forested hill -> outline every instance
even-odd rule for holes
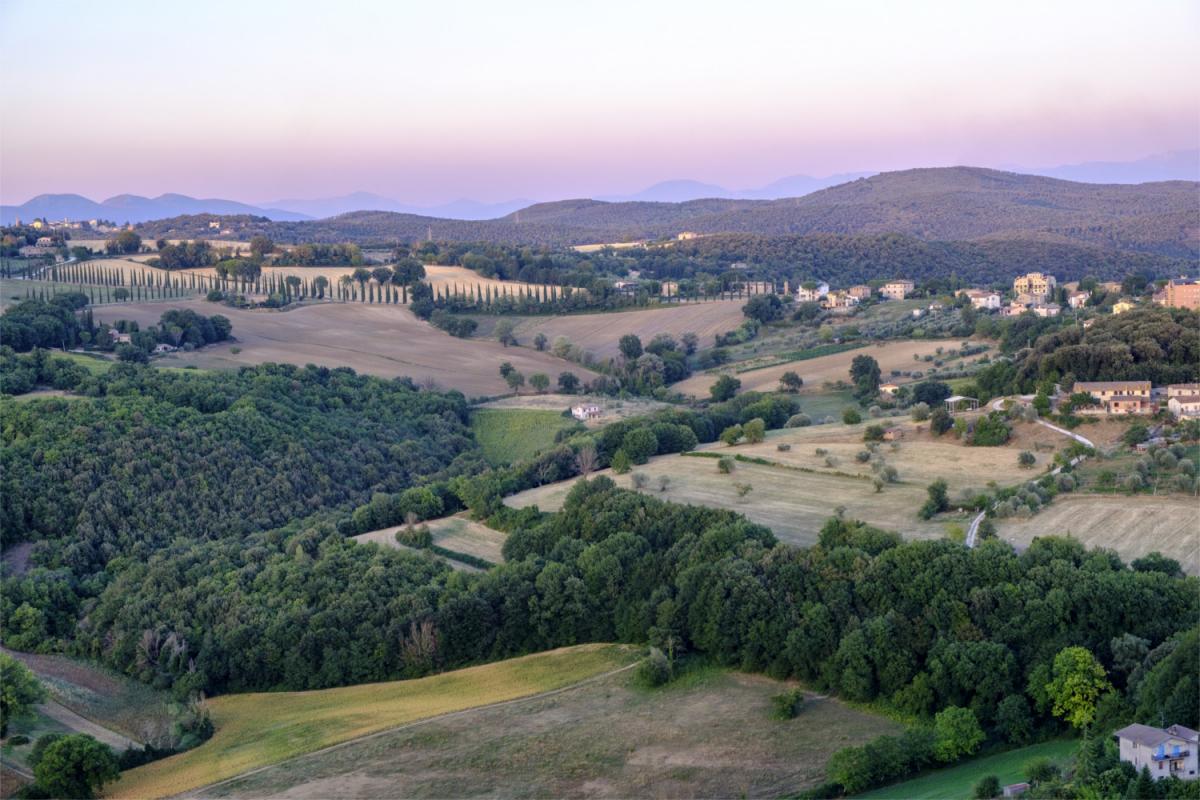
[[[537,204],[499,219],[480,221],[451,220],[387,212],[355,212],[319,221],[287,222],[258,221],[238,234],[263,233],[280,242],[345,241],[364,243],[424,240],[560,245],[671,237],[683,231],[775,235],[828,233],[847,234],[901,233],[932,241],[1020,240],[1070,244],[1192,258],[1200,251],[1200,207],[1196,202],[1200,184],[1180,181],[1127,185],[1087,184],[971,167],[954,167],[883,173],[796,198],[770,201],[709,199],[678,203],[571,200]],[[179,217],[143,224],[143,235],[153,237],[207,236],[207,220]]]

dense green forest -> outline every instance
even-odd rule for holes
[[[267,365],[228,373],[184,374],[117,363],[101,376],[83,375],[73,389],[89,399],[47,399],[32,403],[0,402],[3,449],[0,453],[0,525],[6,545],[33,539],[46,541],[37,560],[69,568],[77,581],[104,574],[113,558],[146,558],[176,538],[213,539],[274,528],[323,508],[355,507],[376,493],[399,491],[415,483],[471,466],[477,456],[468,432],[466,402],[462,395],[421,392],[407,380],[386,381],[354,375],[350,370]]]
[[[994,363],[973,376],[978,386],[991,396],[1032,392],[1059,382],[1107,380],[1150,380],[1156,385],[1200,381],[1200,312],[1147,305],[1123,314],[1098,317],[1089,328],[1063,323],[1061,319],[1039,319],[1029,315],[1009,320],[1003,330],[1003,347],[1014,357]]]

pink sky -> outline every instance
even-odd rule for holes
[[[869,0],[795,3],[441,3],[434,5],[212,2],[193,4],[33,2],[12,0],[0,5],[0,79],[7,111],[0,120],[0,196],[9,204],[42,192],[76,192],[99,199],[122,192],[151,195],[169,191],[258,202],[368,190],[409,202],[435,203],[466,196],[488,201],[630,192],[661,180],[684,177],[744,189],[788,175],[962,164],[1046,166],[1094,160],[1124,160],[1196,146],[1200,138],[1200,3],[1164,0],[1142,4],[1110,2],[896,3]]]

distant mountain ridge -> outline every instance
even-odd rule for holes
[[[729,199],[748,199],[769,200],[802,196],[818,190],[876,174],[875,171],[837,174],[820,178],[804,175],[795,175],[782,178],[762,187],[742,190],[731,190],[721,186],[683,179],[660,182],[634,194],[598,196],[596,200],[607,202],[686,202],[691,200],[720,198]]]
[[[1164,153],[1126,162],[1091,162],[1038,169],[1019,169],[1024,173],[1087,183],[1139,183],[1178,180],[1200,180],[1200,148]]]
[[[0,206],[0,224],[11,224],[18,218],[24,221],[42,217],[52,221],[66,219],[77,220],[106,219],[119,223],[138,223],[151,220],[190,214],[249,215],[261,216],[280,221],[294,221],[308,219],[312,217],[281,209],[262,208],[239,202],[220,199],[199,199],[179,194],[164,194],[154,198],[125,194],[114,196],[99,203],[77,194],[44,194],[33,198],[23,204]]]
[[[705,199],[682,202],[609,202],[581,199],[534,204],[499,219],[467,221],[388,212],[354,212],[326,220],[269,223],[262,230],[280,242],[352,240],[378,242],[431,238],[449,241],[490,241],[518,244],[565,245],[673,237],[686,230],[701,233],[743,233],[769,236],[819,234],[903,234],[930,241],[1021,240],[1150,253],[1177,258],[1194,258],[1200,251],[1200,209],[1196,202],[1198,182],[1176,181],[1134,185],[1081,183],[974,167],[911,169],[862,178],[800,197],[779,200]],[[186,219],[172,219],[145,226],[154,235],[204,235]]]

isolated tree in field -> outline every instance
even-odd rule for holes
[[[935,716],[934,725],[935,739],[933,753],[938,760],[944,762],[952,762],[975,752],[982,743],[985,737],[974,712],[967,708],[949,706]]]
[[[514,333],[515,329],[515,324],[512,320],[506,319],[502,319],[497,324],[495,331],[496,338],[503,346],[515,345],[518,343]]]
[[[786,371],[780,378],[780,387],[782,391],[793,393],[798,392],[803,385],[803,379],[794,371]]]
[[[631,463],[629,457],[624,450],[619,449],[613,453],[610,464],[615,473],[620,474],[628,473],[631,468]]]
[[[1082,646],[1063,648],[1055,657],[1051,672],[1052,677],[1046,688],[1046,694],[1052,705],[1051,712],[1077,728],[1083,729],[1095,719],[1096,705],[1101,695],[1112,688],[1107,679],[1104,668],[1091,652]]]
[[[578,392],[580,387],[580,380],[573,372],[562,372],[558,377],[558,387],[560,392],[568,394],[574,394]]]
[[[853,358],[850,369],[850,377],[855,387],[853,393],[858,400],[863,401],[876,396],[879,391],[881,372],[878,362],[872,357],[867,355],[860,355]]]
[[[627,362],[631,362],[635,361],[642,355],[643,351],[641,340],[637,335],[631,334],[626,334],[620,338],[618,347],[621,353]]]
[[[734,486],[737,495],[740,500],[744,500],[749,493],[753,490],[753,486],[748,483],[735,483]]]
[[[751,444],[761,443],[765,438],[766,424],[762,418],[754,418],[747,422],[742,428],[742,432],[747,442]]]
[[[397,260],[392,269],[391,281],[395,284],[401,286],[412,286],[425,278],[426,274],[425,268],[421,261],[415,258],[405,256]]]
[[[544,352],[548,344],[548,340],[544,333],[539,332],[534,336],[533,341],[536,350]]]
[[[249,242],[250,253],[256,258],[261,259],[275,250],[275,244],[271,239],[263,235],[254,235]]]
[[[729,375],[721,375],[710,389],[711,396],[714,401],[719,402],[725,401],[733,398],[741,386],[741,381]]]
[[[930,423],[930,430],[934,435],[941,436],[954,427],[954,420],[951,414],[943,407],[937,407],[931,414],[929,419]]]
[[[919,516],[923,519],[929,519],[948,508],[948,486],[945,480],[938,478],[927,487],[928,498],[919,511]]]
[[[329,283],[327,278],[323,276],[317,276],[313,281],[313,286],[317,293],[318,298],[324,299]]]
[[[658,488],[660,492],[666,492],[670,485],[670,477],[665,474],[658,476],[657,482]]]
[[[1018,463],[1021,468],[1032,468],[1036,463],[1036,457],[1032,452],[1026,451],[1021,451],[1018,456]]]
[[[911,418],[915,421],[920,422],[928,420],[930,416],[930,407],[927,403],[919,402],[913,405],[910,410]]]
[[[855,425],[861,423],[862,419],[861,413],[855,407],[848,407],[844,409],[842,417],[844,423],[848,425]]]
[[[719,457],[717,465],[718,471],[722,474],[729,474],[734,471],[736,463],[734,459],[727,456]]]
[[[950,386],[942,382],[934,380],[927,380],[917,384],[911,388],[911,395],[914,403],[923,403],[931,407],[940,404],[952,394]]]
[[[511,390],[517,393],[520,393],[520,388],[525,385],[525,378],[522,373],[514,369],[504,376],[506,382]]]
[[[506,361],[501,363],[499,367],[499,373],[501,377],[507,379],[510,373],[514,372],[515,368],[511,363]]]
[[[33,771],[37,785],[51,797],[82,798],[92,798],[107,783],[116,779],[120,773],[118,762],[110,747],[99,742],[89,735],[72,734],[61,737],[49,744],[41,754]]]
[[[29,708],[45,699],[45,689],[27,667],[10,656],[0,653],[0,719],[0,737],[5,736],[11,719],[27,712]]]
[[[538,393],[545,393],[549,386],[550,380],[546,374],[542,373],[535,373],[530,376],[529,381],[530,386]]]
[[[681,335],[680,339],[685,355],[693,355],[697,350],[699,342],[699,338],[697,334],[693,332],[686,332]]]

